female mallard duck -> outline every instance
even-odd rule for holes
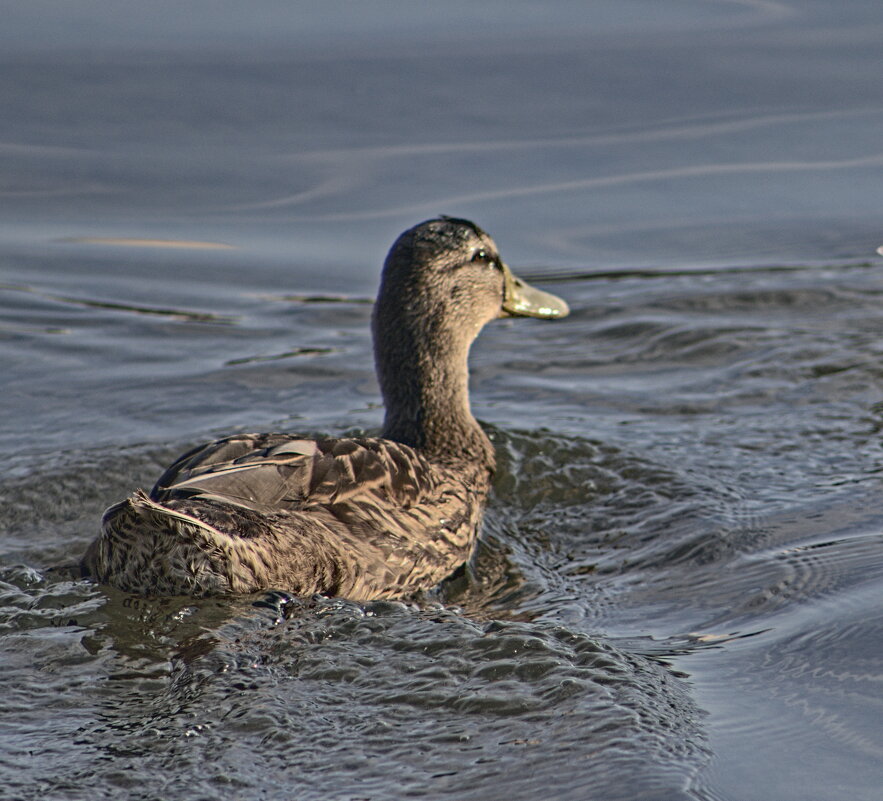
[[[372,321],[376,368],[386,408],[383,438],[305,439],[280,433],[236,435],[190,450],[169,467],[148,495],[141,490],[106,511],[101,533],[83,556],[83,569],[98,581],[133,593],[211,595],[278,589],[298,595],[333,594],[356,600],[400,597],[434,586],[471,557],[495,464],[493,446],[469,411],[467,358],[471,344],[487,321],[503,316],[565,317],[568,305],[553,295],[531,288],[514,276],[500,258],[492,238],[468,220],[441,218],[422,223],[399,236],[386,259]]]

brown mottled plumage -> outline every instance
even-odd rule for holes
[[[467,361],[470,345],[484,324],[499,316],[562,317],[569,311],[561,300],[525,285],[504,266],[490,237],[469,221],[440,217],[402,233],[387,256],[373,319],[376,367],[386,407],[383,438],[305,439],[283,433],[236,435],[190,450],[166,470],[148,496],[140,490],[105,512],[101,533],[83,557],[83,570],[100,582],[136,593],[206,595],[277,589],[300,595],[327,593],[359,600],[400,597],[433,587],[472,555],[494,467],[493,447],[469,410]]]

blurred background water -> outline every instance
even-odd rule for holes
[[[0,632],[0,797],[14,799],[403,799],[727,799],[732,801],[878,799],[883,780],[881,473],[883,240],[883,6],[871,0],[627,0],[408,4],[396,1],[239,2],[0,2]],[[501,468],[475,564],[426,599],[361,606],[337,599],[142,600],[97,588],[66,573],[94,535],[102,510],[136,486],[148,486],[179,451],[211,436],[242,430],[374,431],[383,416],[370,358],[369,309],[385,251],[399,231],[439,212],[472,218],[490,232],[515,270],[568,299],[574,314],[559,324],[511,320],[489,326],[473,349],[473,408],[496,442]]]

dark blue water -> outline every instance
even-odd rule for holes
[[[883,783],[881,720],[883,331],[883,139],[883,6],[875,2],[707,2],[397,3],[94,3],[0,3],[0,639],[0,797],[14,799],[427,799],[877,800]],[[439,212],[471,217],[490,232],[516,270],[567,299],[574,313],[564,322],[502,321],[487,328],[472,351],[473,407],[498,446],[499,476],[474,565],[426,599],[361,606],[339,599],[143,600],[104,590],[65,573],[94,535],[103,508],[152,480],[184,448],[215,435],[248,429],[340,433],[378,427],[383,413],[370,359],[369,308],[384,253],[400,230]]]

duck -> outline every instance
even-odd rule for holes
[[[166,469],[149,493],[139,489],[104,512],[100,532],[81,560],[82,573],[98,583],[143,596],[217,596],[279,591],[303,598],[319,594],[363,601],[406,598],[435,587],[472,557],[495,468],[494,447],[470,410],[468,362],[470,347],[485,324],[502,317],[564,318],[569,312],[566,302],[517,278],[502,260],[493,239],[470,220],[444,216],[417,224],[397,237],[386,258],[371,321],[376,372],[385,408],[381,437],[307,437],[285,433],[236,434],[190,449]]]

